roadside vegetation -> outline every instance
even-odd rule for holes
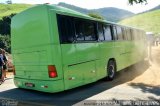
[[[129,18],[123,20],[119,22],[121,24],[130,26],[143,29],[147,32],[154,32],[156,34],[160,33],[160,10],[154,10],[156,11],[146,12],[148,13],[139,14]]]
[[[6,50],[7,52],[11,53],[11,43],[10,36],[8,35],[0,35],[0,48],[2,48]]]
[[[2,48],[6,50],[7,52],[11,53],[11,42],[10,38],[11,36],[10,32],[11,34],[10,29],[11,19],[15,14],[20,12],[32,6],[28,4],[0,4],[0,48]]]
[[[25,4],[0,4],[0,19],[2,19],[2,17],[11,15],[12,14],[18,13],[32,6],[33,5]]]

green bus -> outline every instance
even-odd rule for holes
[[[12,49],[13,61],[15,68],[14,84],[19,88],[22,88],[36,90],[50,93],[63,91],[97,81],[98,80],[107,77],[110,81],[115,77],[115,73],[138,62],[143,60],[145,58],[146,48],[146,42],[145,31],[125,26],[120,25],[110,22],[103,20],[96,19],[89,16],[66,8],[53,5],[44,4],[32,7],[18,14],[12,18],[11,27],[11,43]]]

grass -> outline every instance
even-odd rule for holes
[[[144,30],[147,32],[153,32],[157,34],[158,33],[160,33],[160,10],[156,10],[154,11],[145,13],[136,15],[136,16],[131,17],[123,20],[119,22],[121,24],[130,26],[143,29]]]
[[[7,16],[13,13],[18,13],[32,6],[33,5],[25,4],[0,4],[0,19],[5,16]]]

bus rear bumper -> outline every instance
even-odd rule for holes
[[[34,90],[45,92],[52,93],[63,91],[64,91],[64,85],[63,80],[54,80],[56,81],[52,80],[54,81],[50,80],[47,81],[43,80],[34,80],[28,79],[14,78],[14,83],[18,88],[22,88]]]

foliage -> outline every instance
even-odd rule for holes
[[[141,14],[139,14],[135,16],[125,19],[121,21],[120,20],[120,24],[131,26],[143,29],[147,32],[149,32],[160,33],[160,17],[159,19],[160,15],[160,10],[156,10],[154,11],[148,12]]]
[[[11,18],[16,14],[12,14],[8,16],[4,16],[2,19],[1,21],[0,19],[0,34],[3,35],[10,35],[10,30],[11,22]]]
[[[12,4],[12,0],[7,0],[6,3],[8,4]]]
[[[10,29],[11,25],[11,18],[16,14],[12,14],[8,16],[4,16],[2,19],[1,21],[0,19],[0,48],[2,48],[6,50],[7,52],[11,53],[11,40],[10,31],[11,27]]]
[[[104,20],[103,16],[99,15],[101,14],[93,13],[88,13],[88,15],[94,18],[95,18],[99,19]]]
[[[0,48],[4,49],[8,52],[11,53],[11,40],[9,35],[4,35],[6,36],[2,35],[4,36],[0,35]]]
[[[11,40],[10,36],[11,37],[10,33],[10,29],[11,19],[15,14],[20,12],[32,6],[33,5],[23,4],[0,4],[0,48],[2,48],[6,50],[7,52],[11,53]]]
[[[128,0],[131,5],[135,4],[134,3],[138,4],[141,3],[142,4],[143,3],[147,4],[147,0]]]
[[[25,4],[0,4],[0,19],[2,19],[2,17],[7,16],[14,13],[18,13],[32,6],[33,5]]]

